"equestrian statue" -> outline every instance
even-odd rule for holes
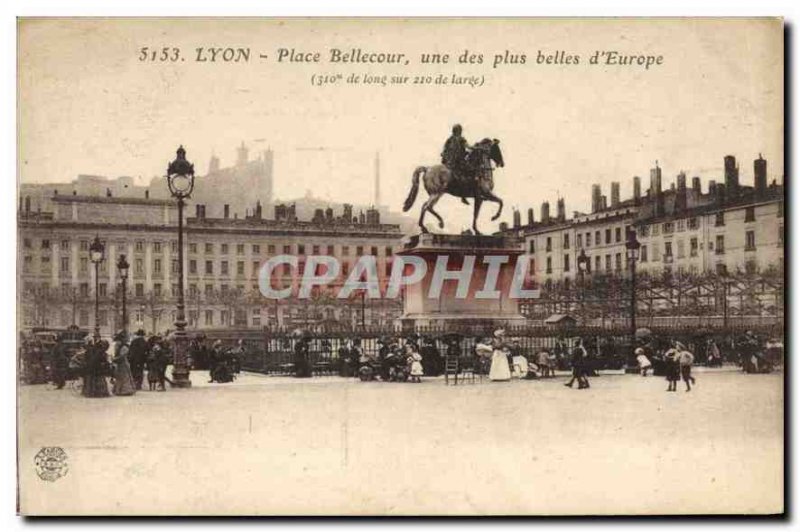
[[[429,196],[422,206],[418,223],[423,233],[429,232],[423,223],[426,212],[433,214],[438,220],[440,229],[444,227],[443,219],[434,209],[435,205],[444,194],[460,197],[463,203],[468,204],[467,198],[474,198],[473,227],[474,234],[481,234],[477,227],[477,220],[483,201],[491,201],[500,205],[492,220],[497,220],[502,213],[503,201],[493,193],[493,163],[498,167],[504,167],[503,157],[499,146],[500,140],[485,138],[471,147],[462,134],[462,127],[457,124],[452,129],[452,134],[446,141],[442,154],[442,164],[427,167],[423,166],[417,167],[413,173],[411,189],[402,209],[406,213],[413,205],[419,191],[420,176],[423,177],[425,189]]]

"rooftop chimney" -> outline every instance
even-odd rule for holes
[[[592,184],[592,213],[596,212],[601,209],[601,189],[599,184]]]
[[[530,207],[527,211],[527,224],[530,226],[534,224],[534,209]]]
[[[658,161],[656,161],[655,167],[650,170],[650,188],[649,192],[651,199],[661,194],[662,190],[661,175],[661,169],[658,165]]]
[[[760,153],[758,159],[754,159],[754,182],[756,194],[761,195],[765,193],[767,188],[767,161],[763,159]]]
[[[638,176],[634,176],[633,181],[633,194],[634,201],[637,205],[641,198],[641,178]]]
[[[562,222],[566,220],[565,202],[564,198],[559,198],[557,201],[557,219]]]
[[[725,180],[726,194],[735,195],[738,193],[739,185],[739,169],[734,156],[728,155],[724,157]]]
[[[679,211],[686,209],[687,205],[687,197],[686,176],[684,172],[680,172],[677,177],[677,190],[675,198],[675,209]]]
[[[546,201],[542,203],[541,208],[541,222],[544,223],[548,223],[550,220],[549,202]]]
[[[615,181],[611,183],[611,208],[615,208],[619,205],[620,201],[620,183]]]
[[[224,204],[224,213],[223,215],[224,219],[228,219],[230,214],[230,207],[228,204]]]
[[[694,194],[694,195],[699,197],[702,192],[702,187],[701,182],[701,178],[696,176],[692,178],[692,190]]]

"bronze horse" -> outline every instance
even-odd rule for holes
[[[456,176],[450,169],[441,164],[428,167],[422,166],[416,168],[413,174],[411,189],[402,209],[405,213],[414,205],[419,189],[419,181],[420,175],[424,176],[424,185],[429,197],[422,206],[418,223],[423,233],[429,232],[423,223],[426,212],[433,214],[439,220],[439,228],[443,228],[444,224],[442,217],[434,210],[434,206],[445,193],[462,198],[466,203],[466,198],[474,197],[473,229],[476,234],[481,234],[477,228],[477,219],[483,201],[497,202],[499,206],[491,221],[497,220],[502,213],[503,201],[493,193],[493,161],[497,167],[505,166],[497,138],[493,140],[487,138],[476,144],[468,155],[466,165],[471,168],[477,178]]]

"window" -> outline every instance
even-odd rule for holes
[[[89,325],[89,314],[88,310],[84,309],[82,309],[79,313],[79,325],[85,327]]]
[[[244,276],[244,261],[238,261],[237,264],[237,275],[242,276]]]
[[[615,270],[620,271],[622,268],[622,254],[620,253],[616,253],[615,258]]]
[[[192,274],[197,274],[197,261],[194,259],[190,259],[189,262],[189,273]]]
[[[50,271],[50,257],[48,256],[42,256],[41,259],[41,263],[40,267],[42,273],[49,273]]]
[[[645,226],[640,226],[639,231],[639,236],[644,237],[648,237],[650,234],[650,230],[649,226],[643,225]]]
[[[660,233],[660,226],[659,224],[655,224],[651,226],[651,231],[653,236],[658,236]]]
[[[204,293],[206,297],[213,295],[213,284],[206,284],[204,287]]]
[[[156,253],[161,253],[162,251],[161,242],[153,242],[153,252]]]
[[[268,254],[272,255],[275,254],[276,250],[276,246],[272,244],[271,244],[267,246]]]
[[[211,243],[205,243],[204,249],[206,254],[210,254],[213,253],[213,244]]]
[[[690,230],[694,230],[698,229],[699,225],[697,217],[693,217],[688,219],[688,229]]]
[[[552,250],[552,242],[551,237],[547,237],[546,240],[546,250],[547,252],[551,252]]]
[[[213,273],[213,261],[207,260],[205,263],[205,274],[210,275],[214,274]]]
[[[43,239],[41,242],[41,249],[48,250],[51,248],[49,239]]]
[[[755,208],[753,207],[747,207],[745,210],[745,222],[754,222],[755,220]]]
[[[107,296],[107,287],[106,283],[99,283],[98,286],[98,296],[103,297]]]
[[[598,246],[602,244],[601,237],[601,233],[598,229],[598,231],[595,231],[595,238],[594,236],[595,241],[595,245],[599,245]]]
[[[305,245],[303,244],[298,244],[297,249],[298,249],[297,254],[300,255],[304,255],[305,253]]]
[[[255,277],[258,275],[258,272],[260,268],[260,262],[258,261],[253,261],[252,266],[252,276]]]
[[[564,271],[569,273],[570,269],[570,255],[568,254],[564,254]]]
[[[319,255],[320,253],[320,246],[318,245],[313,245],[312,248],[312,254],[315,255]]]
[[[198,288],[196,284],[190,284],[189,287],[189,296],[192,297],[197,297],[198,295]]]
[[[237,250],[237,254],[239,255],[243,255],[244,253],[244,244],[237,244],[236,248]]]
[[[647,246],[646,245],[642,245],[640,249],[640,261],[643,262],[647,262],[648,260]]]
[[[668,234],[672,234],[674,230],[674,227],[672,222],[665,222],[662,227],[663,230],[663,234],[668,235]]]
[[[530,254],[534,254],[535,252],[535,239],[531,239],[530,241],[529,239],[529,252]]]
[[[60,244],[60,247],[62,251],[69,251],[70,247],[70,243],[69,240],[62,240]]]
[[[135,252],[138,253],[143,253],[144,251],[144,242],[142,241],[136,241],[134,247]],[[88,241],[83,241],[81,243],[81,247],[82,251],[83,249],[84,242],[86,242],[86,249],[88,249]]]
[[[716,254],[724,254],[725,250],[724,243],[724,235],[717,235],[716,238]]]
[[[717,212],[715,218],[715,226],[724,226],[725,224],[724,216],[724,212]]]
[[[283,253],[286,254],[291,254],[291,245],[284,245],[283,248]]]
[[[229,247],[227,243],[223,243],[222,245],[221,243],[221,254],[226,255],[228,254],[228,249]]]
[[[667,258],[671,258],[673,253],[672,252],[672,242],[665,242],[664,245],[664,257]]]
[[[350,252],[350,250],[349,246],[344,245],[343,247],[342,245],[342,256],[349,256]]]
[[[727,274],[727,266],[723,263],[717,263],[715,267],[716,271],[716,273],[720,275],[724,275]]]
[[[228,261],[221,261],[221,275],[225,276],[228,275],[229,271],[228,270]]]
[[[582,242],[582,236],[581,234],[577,234],[576,237],[576,249],[580,249],[583,247]]]
[[[153,286],[153,291],[156,296],[160,296],[162,291],[162,285],[159,283],[154,283]]]
[[[178,251],[178,245],[177,241],[171,241],[170,244],[171,252],[173,253],[177,253]]]
[[[335,252],[334,249],[334,245],[328,245],[327,248],[327,253],[328,255],[333,256]],[[389,250],[392,248],[388,248],[387,246],[387,250]],[[389,254],[388,252],[387,255]]]
[[[755,236],[755,231],[751,230],[746,231],[745,248],[746,251],[753,251],[756,249]]]
[[[135,296],[138,297],[143,297],[144,295],[144,287],[143,283],[137,283],[135,286]]]
[[[696,238],[691,238],[690,241],[690,257],[696,257],[698,253],[698,239]]]
[[[69,257],[61,257],[60,260],[60,269],[61,273],[68,273],[70,269],[70,261]]]
[[[176,274],[176,276],[179,272],[179,261],[177,260],[172,260],[171,263],[171,270],[172,274]]]
[[[89,288],[88,283],[81,283],[79,287],[79,293],[81,297],[88,297],[89,293]]]
[[[392,247],[390,246],[386,246],[385,249],[385,256],[390,257],[388,256],[392,256],[393,252]]]
[[[378,256],[378,247],[374,246],[372,246],[371,249],[371,255],[374,256]]]
[[[224,310],[220,311],[220,321],[221,325],[225,326],[229,325],[229,312]]]
[[[208,326],[212,326],[213,324],[213,310],[205,310],[204,313],[204,325]]]
[[[592,243],[592,236],[590,232],[588,232],[585,234],[586,242],[586,248],[591,247]]]
[[[612,267],[611,259],[611,255],[610,254],[606,254],[605,257],[605,267],[606,271],[611,271]]]
[[[153,269],[154,274],[161,274],[162,272],[162,266],[161,259],[155,259],[154,258]]]
[[[679,259],[685,257],[685,244],[683,240],[678,240],[677,243],[677,255]]]
[[[546,260],[546,272],[547,274],[551,274],[552,272],[552,258],[548,256]]]
[[[356,255],[358,256],[362,256],[363,254],[363,246],[357,246],[356,249]]]
[[[685,220],[681,219],[676,222],[676,231],[681,232],[685,231],[685,224],[686,226]]]
[[[85,274],[88,272],[88,258],[86,257],[81,257],[80,260],[80,273]]]
[[[563,249],[569,249],[570,245],[569,233],[565,233],[563,236]]]
[[[609,228],[605,230],[605,242],[606,244],[610,244],[612,240],[612,233],[610,228]]]
[[[751,274],[753,274],[757,272],[757,263],[756,261],[751,259],[752,260],[747,260],[745,263],[745,269],[746,273]]]
[[[622,239],[622,231],[620,227],[616,227],[618,228],[615,228],[615,242],[619,243]]]
[[[189,252],[193,254],[197,253],[197,244],[195,243],[190,243],[189,246]]]
[[[261,253],[259,244],[253,244],[252,247],[252,253],[255,254],[259,254]]]

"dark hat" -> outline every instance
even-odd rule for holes
[[[145,331],[142,329],[138,329],[135,334],[138,336],[143,336],[145,335]]]

